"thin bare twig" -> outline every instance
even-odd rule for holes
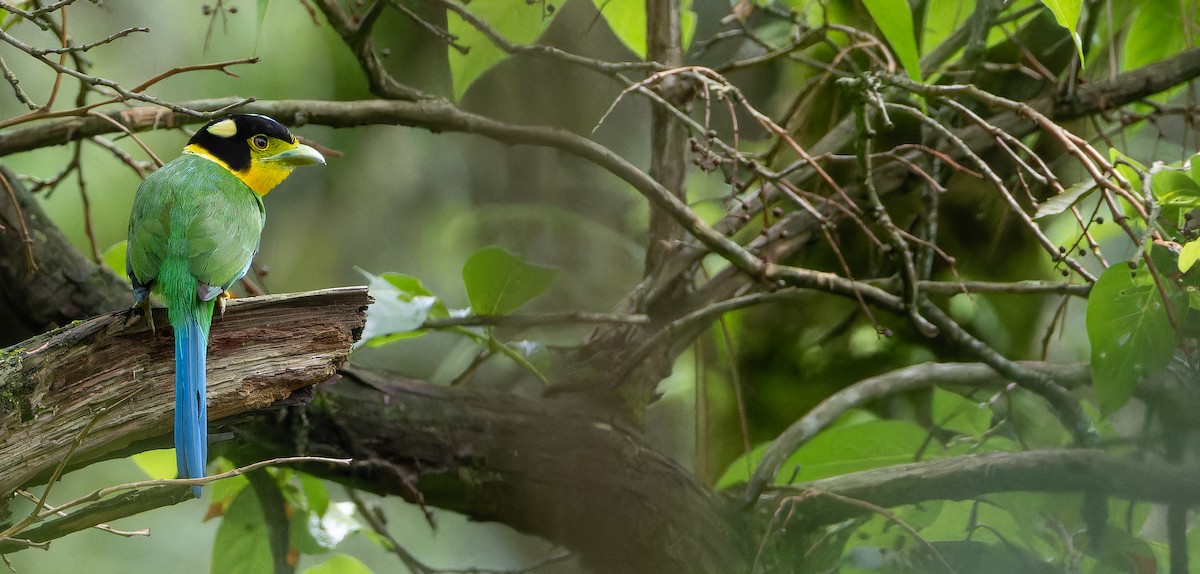
[[[415,574],[435,574],[436,570],[426,565],[418,559],[401,544],[390,532],[386,525],[385,521],[379,514],[380,510],[366,503],[354,488],[345,488],[347,494],[358,510],[359,514],[365,519],[372,530],[386,540],[391,551],[399,558],[406,568]]]
[[[564,552],[541,560],[523,568],[512,570],[502,570],[482,568],[449,569],[435,568],[424,563],[404,547],[390,532],[380,509],[366,502],[355,489],[347,488],[346,492],[358,511],[374,532],[385,539],[389,548],[398,557],[408,570],[415,574],[523,574],[532,572],[567,559],[572,555]]]
[[[8,538],[20,532],[30,525],[43,519],[45,515],[42,511],[47,508],[46,503],[53,487],[58,481],[66,466],[91,430],[104,416],[110,413],[118,406],[137,394],[136,392],[131,392],[98,409],[75,437],[67,451],[52,472],[41,495],[28,515],[0,533],[0,539]],[[50,509],[51,514],[61,509]]]
[[[641,70],[664,70],[664,65],[651,61],[610,62],[581,56],[554,47],[541,44],[519,44],[511,42],[498,33],[485,21],[474,15],[464,6],[453,0],[431,0],[431,2],[446,8],[483,34],[496,47],[509,54],[548,56],[569,63],[574,64],[612,76],[621,72]]]
[[[43,108],[48,110],[52,107],[60,88],[63,75],[68,68],[65,68],[67,53],[60,53],[54,83],[51,92]],[[68,43],[67,34],[67,9],[63,7],[60,14],[61,20],[61,24],[58,30],[61,45],[65,47]],[[40,55],[30,54],[46,63],[51,62]],[[47,18],[48,22],[53,26],[52,22]],[[3,34],[3,30],[0,30],[0,34]]]
[[[36,110],[41,107],[32,100],[25,90],[21,87],[19,78],[15,74],[8,66],[3,57],[0,57],[0,69],[3,73],[4,78],[9,82],[13,89],[16,97],[18,101],[27,106],[28,110]]]
[[[116,529],[107,524],[101,523],[91,527],[98,530],[119,536],[128,538],[137,537],[146,537],[150,535],[150,529],[145,529],[134,531],[128,531]],[[39,499],[31,493],[22,489],[17,489],[15,493],[32,502],[37,503]],[[66,517],[70,514],[59,510],[54,510],[53,514],[62,517]]]
[[[534,315],[471,315],[428,320],[421,325],[420,329],[435,329],[462,326],[483,326],[524,327],[563,324],[630,324],[634,325],[649,324],[650,318],[643,314],[622,314],[575,312],[563,312]]]
[[[20,15],[30,19],[36,19],[43,15],[62,9],[69,5],[73,4],[76,0],[60,0],[40,7],[28,12],[21,12]],[[7,3],[3,8],[9,10]]]
[[[33,56],[38,60],[55,70],[60,75],[65,74],[78,78],[87,85],[106,87],[117,93],[109,99],[56,112],[49,109],[52,101],[32,112],[4,120],[0,120],[0,129],[36,120],[73,116],[80,116],[97,107],[128,100],[135,100],[161,106],[175,112],[202,118],[210,118],[223,113],[224,109],[205,112],[194,110],[140,92],[163,80],[182,73],[201,70],[217,70],[230,75],[235,75],[226,68],[235,65],[256,63],[259,58],[246,58],[214,63],[177,67],[162,73],[144,82],[132,90],[125,89],[115,82],[86,74],[49,60],[42,56]],[[27,53],[34,48],[9,35],[0,28],[0,39],[11,44]],[[251,102],[254,98],[244,98],[228,107],[235,107]]]
[[[990,165],[971,150],[962,139],[951,132],[948,128],[916,108],[903,104],[885,103],[886,107],[906,114],[930,127],[971,160],[989,183],[999,192],[1001,197],[1008,205],[1010,210],[1036,239],[1046,252],[1057,260],[1061,258],[1073,271],[1090,281],[1095,281],[1096,277],[1071,256],[1059,252],[1058,245],[1051,241],[1020,205],[1003,181],[992,169]]]
[[[27,271],[30,276],[38,271],[38,265],[34,256],[33,247],[33,240],[30,235],[28,226],[12,185],[4,171],[0,169],[0,182],[3,186],[10,202],[14,209],[18,222],[19,230],[26,258]]]
[[[164,163],[135,133],[123,124],[108,115],[99,113],[94,110],[89,110],[88,115],[98,117],[112,124],[132,139],[151,159],[157,167],[162,167]]]
[[[123,149],[110,140],[100,136],[92,136],[87,140],[106,150],[136,173],[140,179],[145,179],[148,166],[148,162],[139,162]]]
[[[199,478],[159,479],[137,481],[101,488],[56,507],[52,510],[63,510],[101,499],[115,493],[146,488],[154,486],[168,486],[172,485],[189,486],[202,486],[223,479],[241,475],[262,468],[283,464],[318,463],[348,466],[352,463],[352,459],[345,459],[310,456],[297,456],[295,457],[280,457],[262,461],[220,473]]]
[[[132,27],[117,32],[107,37],[97,41],[81,45],[70,46],[66,46],[55,48],[35,48],[33,54],[35,55],[56,54],[60,54],[68,52],[84,52],[101,45],[107,44],[134,33],[143,32],[149,32],[149,28],[143,27]]]
[[[452,48],[464,54],[468,52],[469,48],[457,43],[458,37],[450,33],[446,28],[430,22],[420,16],[414,11],[406,6],[401,2],[395,0],[391,0],[389,3],[393,8],[407,16],[419,26],[427,31]]]
[[[951,566],[936,548],[920,535],[918,531],[894,513],[883,507],[861,500],[830,492],[814,489],[805,490],[805,494],[821,496],[864,509],[870,512],[881,516],[904,529],[909,535],[929,552],[938,559],[948,573],[957,574],[956,570]]]
[[[91,209],[91,203],[87,191],[87,182],[82,170],[82,139],[74,143],[73,161],[77,166],[75,170],[77,186],[80,194],[81,204],[83,214],[85,235],[88,239],[93,261],[98,264],[102,263],[102,258],[95,234]]]
[[[938,329],[922,316],[918,310],[920,298],[914,255],[896,226],[892,221],[875,187],[871,155],[871,146],[874,135],[867,118],[866,101],[865,97],[863,102],[856,107],[857,126],[859,131],[858,144],[858,152],[863,188],[871,205],[871,215],[888,235],[894,256],[898,258],[902,283],[905,314],[915,329],[926,337],[937,336]]]

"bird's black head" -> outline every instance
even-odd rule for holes
[[[299,166],[325,163],[324,157],[316,150],[299,142],[282,124],[268,117],[254,114],[237,114],[213,121],[202,128],[192,137],[183,151],[210,159],[225,167],[260,196],[265,195],[288,176],[294,168]]]
[[[294,136],[279,122],[269,117],[256,114],[236,114],[215,120],[204,126],[189,140],[188,145],[196,145],[215,158],[220,160],[237,173],[251,168],[253,152],[267,149],[269,140],[253,140],[260,136],[276,139],[290,144],[296,141]]]

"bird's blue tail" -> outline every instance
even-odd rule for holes
[[[209,302],[202,302],[178,324],[174,326],[175,346],[176,401],[175,405],[174,434],[178,473],[181,478],[199,478],[204,476],[207,458],[206,359],[209,327],[213,305]],[[197,485],[191,489],[196,497],[200,496],[201,488]]]

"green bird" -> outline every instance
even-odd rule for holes
[[[175,342],[175,399],[174,436],[178,473],[181,478],[203,478],[207,460],[206,359],[210,323],[216,303],[232,285],[246,274],[256,253],[265,221],[263,197],[299,166],[326,163],[321,153],[297,140],[281,123],[263,115],[233,115],[208,123],[189,140],[181,155],[147,177],[135,195],[128,231],[127,272],[140,307],[149,319],[149,296],[153,291],[166,304]],[[193,495],[200,497],[200,487],[192,487]]]

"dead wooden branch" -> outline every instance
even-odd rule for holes
[[[166,447],[172,424],[174,395],[173,343],[164,308],[156,311],[157,334],[151,334],[142,319],[127,328],[125,312],[106,314],[57,329],[0,352],[0,459],[7,462],[0,469],[0,493],[10,492],[21,485],[44,480],[91,424],[68,465],[73,468],[110,456],[141,440],[160,439]],[[209,419],[215,422],[274,404],[300,389],[328,380],[344,362],[364,323],[364,311],[370,300],[364,287],[351,287],[304,293],[244,299],[231,302],[224,316],[213,320],[208,361]]]

